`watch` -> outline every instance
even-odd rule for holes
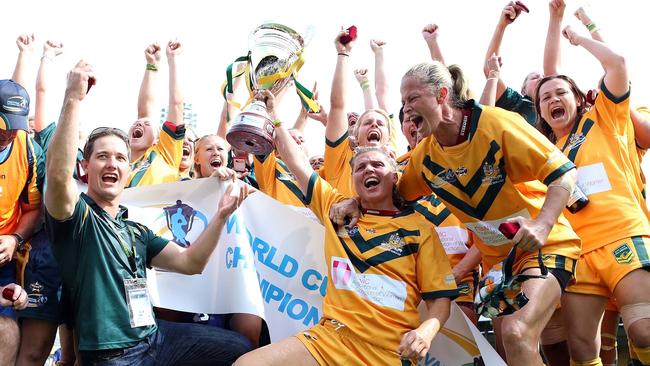
[[[22,250],[25,243],[25,239],[19,234],[17,233],[13,233],[12,236],[14,236],[17,242],[16,249],[17,251],[21,251]]]

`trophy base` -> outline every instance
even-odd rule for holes
[[[226,139],[230,145],[236,149],[244,151],[256,155],[267,155],[274,150],[273,135],[272,137],[273,126],[269,123],[269,127],[264,129],[251,125],[242,124],[233,126],[227,134]]]

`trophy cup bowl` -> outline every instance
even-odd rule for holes
[[[250,52],[249,65],[251,72],[251,81],[254,90],[268,90],[276,96],[293,78],[293,71],[284,77],[275,78],[275,75],[289,72],[299,59],[304,46],[304,41],[300,34],[290,28],[280,24],[268,23],[260,26],[253,31],[250,38]],[[233,124],[226,136],[227,141],[234,148],[258,155],[265,155],[271,153],[274,148],[273,138],[274,126],[263,101],[255,101],[247,107],[234,119]]]

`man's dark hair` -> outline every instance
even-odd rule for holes
[[[127,148],[128,156],[130,161],[130,146],[129,139],[126,133],[120,129],[111,127],[101,127],[93,130],[88,137],[83,150],[83,156],[84,160],[89,160],[93,152],[94,146],[95,141],[100,138],[108,136],[115,136],[121,139],[125,144]]]

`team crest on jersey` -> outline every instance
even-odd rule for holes
[[[578,132],[571,135],[568,142],[567,147],[568,150],[571,150],[583,144],[586,140],[585,136],[582,132]]]
[[[458,167],[454,172],[458,177],[463,176],[464,176],[468,173],[468,169],[466,167],[462,166],[460,167]]]
[[[627,243],[624,244],[616,248],[613,252],[613,254],[618,264],[627,264],[631,263],[634,258],[634,254],[633,252]]]
[[[494,165],[488,164],[490,163],[485,162],[482,167],[483,175],[482,181],[482,185],[491,185],[501,183],[504,179],[499,166],[495,164]]]
[[[388,239],[387,241],[383,242],[380,246],[384,249],[393,253],[397,255],[402,255],[403,248],[406,244],[402,237],[400,237],[397,233],[393,233]]]

